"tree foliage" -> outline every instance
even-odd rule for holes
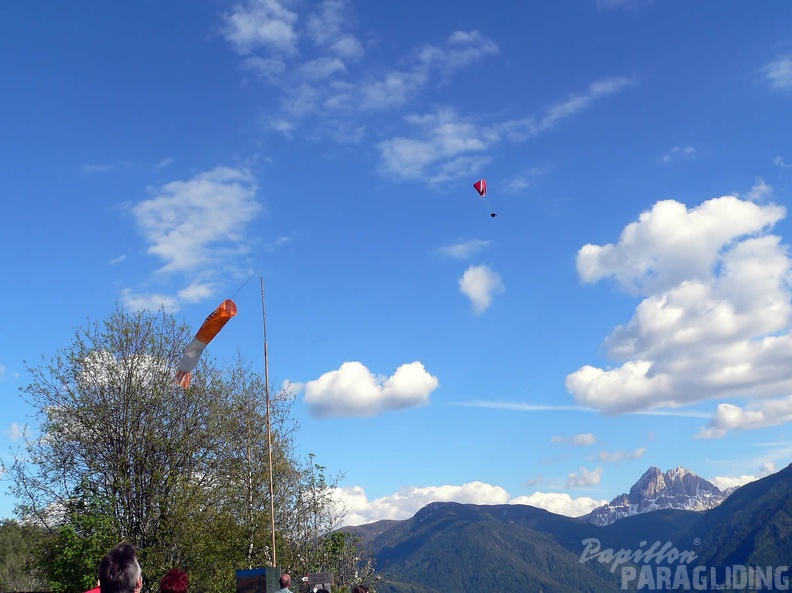
[[[37,543],[42,534],[36,527],[22,525],[16,521],[8,519],[0,522],[0,591],[6,592],[43,590],[46,586],[44,576],[38,566],[36,550]]]
[[[293,398],[286,390],[274,392],[240,355],[228,368],[221,368],[209,357],[203,356],[189,390],[174,385],[174,370],[193,331],[167,313],[127,312],[120,307],[105,320],[77,330],[69,346],[39,365],[27,367],[33,380],[22,392],[37,414],[39,435],[27,438],[8,471],[19,503],[17,513],[47,531],[42,561],[53,592],[82,591],[92,586],[100,556],[117,541],[128,541],[138,547],[147,591],[153,590],[159,578],[174,565],[189,570],[193,592],[233,590],[235,570],[272,564],[273,507],[278,566],[297,574],[312,569],[333,570],[320,544],[337,520],[323,466],[296,458],[294,438],[299,425],[289,417]],[[266,436],[269,422],[272,445]]]

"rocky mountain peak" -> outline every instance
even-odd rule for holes
[[[702,510],[713,508],[722,502],[728,495],[711,483],[683,467],[677,467],[664,472],[655,466],[651,466],[630,489],[629,493],[618,496],[609,503],[596,509],[584,518],[597,525],[606,525],[627,516],[663,509]]]

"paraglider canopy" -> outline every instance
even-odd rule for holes
[[[487,182],[485,179],[481,179],[473,184],[473,186],[482,198],[486,199],[487,189]],[[496,213],[492,209],[490,205],[491,217],[496,217]],[[489,204],[489,200],[487,200],[488,206]]]

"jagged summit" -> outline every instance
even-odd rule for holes
[[[700,511],[715,508],[730,494],[722,491],[710,482],[698,476],[682,466],[663,472],[656,466],[651,466],[632,487],[629,492],[616,497],[611,502],[592,511],[585,519],[597,525],[607,525],[625,517],[661,509],[674,509]]]

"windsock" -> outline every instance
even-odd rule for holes
[[[176,376],[176,383],[185,389],[190,386],[192,373],[202,353],[207,345],[219,332],[224,326],[237,312],[237,308],[234,302],[230,298],[219,305],[206,319],[190,344],[185,351]]]

